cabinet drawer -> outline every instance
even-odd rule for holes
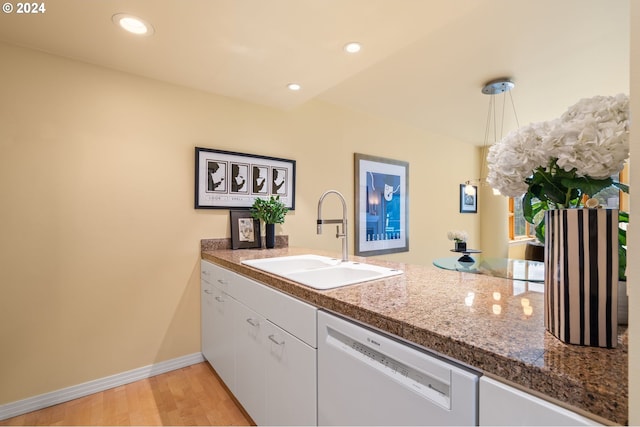
[[[235,274],[232,272],[207,261],[201,260],[201,280],[211,284],[215,286],[219,289],[224,292],[228,292],[228,286]]]
[[[228,293],[235,299],[265,317],[266,311],[268,311],[267,306],[268,291],[266,286],[240,275],[236,273],[230,272],[234,275],[230,281],[231,284],[228,289]]]
[[[246,305],[291,334],[314,348],[317,347],[316,315],[317,308],[267,286],[240,275],[229,272],[235,276],[230,282],[229,292],[232,297]]]
[[[268,309],[265,315],[272,322],[307,344],[313,348],[317,348],[317,308],[290,296],[270,288],[265,288],[270,292],[267,298],[268,304]]]

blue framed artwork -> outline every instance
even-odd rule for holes
[[[477,213],[477,206],[478,186],[468,186],[474,190],[472,191],[468,191],[467,184],[460,184],[460,202],[459,207],[460,213]]]
[[[407,162],[355,153],[355,180],[356,208],[355,221],[356,225],[355,234],[355,245],[354,254],[361,256],[369,256],[409,251],[408,216],[409,187],[408,182],[409,164]]]

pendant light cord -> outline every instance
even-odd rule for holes
[[[491,126],[491,121],[492,113],[493,111],[493,117],[495,117],[495,108],[494,95],[489,96],[489,101],[485,131],[484,140],[481,154],[482,158],[481,167],[478,180],[480,187],[484,182],[483,178],[486,160],[488,140]],[[495,137],[495,119],[494,120],[494,139]]]
[[[516,122],[517,127],[519,130],[519,126],[520,127],[518,118],[514,103],[513,98],[511,91],[509,91],[509,95],[511,102],[512,108]]]
[[[515,85],[509,78],[498,78],[486,83],[482,90],[483,94],[489,95],[489,100],[484,139],[481,154],[481,166],[479,171],[478,186],[486,185],[486,177],[485,170],[487,166],[487,155],[489,144],[489,136],[493,118],[493,135],[494,143],[503,138],[505,112],[506,108],[506,92],[509,92],[510,101],[518,129],[520,127],[511,91]],[[503,99],[500,130],[500,138],[498,138],[498,129],[495,96],[497,93],[503,93]],[[473,188],[471,182],[476,180],[468,180],[466,183],[465,192],[469,194],[473,193]]]
[[[482,185],[487,180],[481,177],[486,176],[485,171],[487,151],[492,118],[493,116],[493,121],[494,143],[502,139],[504,130],[506,103],[506,96],[508,91],[512,109],[515,119],[517,128],[520,127],[519,121],[515,107],[512,94],[510,90],[503,92],[503,97],[500,132],[500,138],[497,137],[497,128],[495,94],[490,95],[487,116],[484,139],[482,150],[482,158],[479,181],[479,185]]]

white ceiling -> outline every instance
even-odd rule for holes
[[[44,14],[26,15],[0,13],[0,41],[36,49],[71,58],[196,89],[283,109],[292,109],[314,99],[389,118],[478,145],[483,143],[489,97],[479,92],[486,81],[499,77],[511,77],[517,86],[512,92],[521,125],[556,117],[580,98],[629,92],[629,0],[49,0]],[[146,38],[129,35],[112,23],[111,16],[121,12],[137,15],[154,24],[155,34]],[[354,39],[364,44],[361,53],[347,56],[341,47]],[[285,86],[292,81],[302,85],[302,91],[292,93]],[[510,109],[504,117],[512,119]]]

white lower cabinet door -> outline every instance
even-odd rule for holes
[[[231,298],[225,291],[224,274],[220,268],[206,261],[201,261],[201,346],[203,355],[215,370],[229,389],[233,392],[235,384],[235,362],[233,320]]]
[[[236,345],[235,349],[236,355],[236,387],[234,394],[247,412],[258,425],[267,425],[266,408],[266,360],[265,356],[266,336],[264,331],[268,321],[257,313],[239,302],[233,300],[234,304],[235,320]]]
[[[213,350],[215,346],[215,341],[213,332],[214,316],[214,296],[213,285],[203,280],[201,282],[201,347],[204,357],[211,362],[213,355]]]
[[[479,395],[479,426],[570,426],[603,425],[562,407],[500,382],[483,376],[480,380]]]
[[[229,389],[234,393],[235,387],[235,358],[234,345],[235,339],[234,335],[233,300],[230,296],[214,286],[212,287],[210,323],[208,327],[203,327],[203,353],[208,360]],[[206,332],[207,337],[204,336]]]
[[[272,323],[267,321],[265,332],[267,338],[266,373],[267,425],[317,425],[317,379],[316,350]]]

